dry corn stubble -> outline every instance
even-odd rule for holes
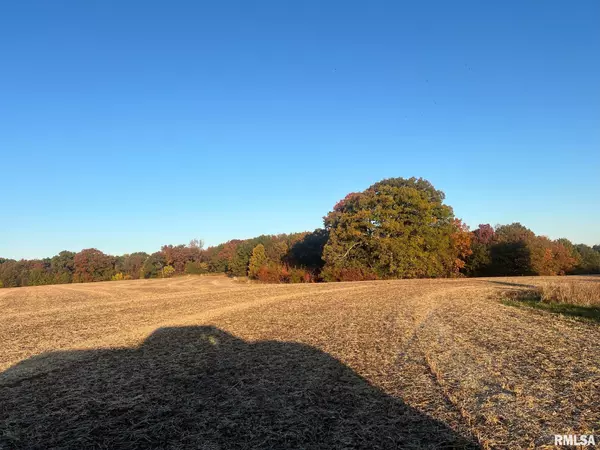
[[[599,434],[600,414],[600,327],[548,313],[506,306],[496,300],[504,291],[550,286],[574,293],[600,283],[597,277],[533,277],[448,280],[409,280],[309,285],[263,285],[234,283],[222,277],[188,277],[171,279],[5,289],[0,292],[0,448],[86,447],[125,448],[445,448],[520,448],[549,446],[555,433]]]

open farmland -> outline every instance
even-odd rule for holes
[[[499,300],[507,292],[550,281],[548,277],[438,280],[408,280],[318,284],[266,285],[239,283],[220,276],[208,276],[4,289],[0,293],[0,448],[201,448],[205,449],[294,448],[519,448],[551,446],[554,434],[600,434],[600,325],[532,309],[507,306]],[[551,278],[555,283],[600,283],[600,278],[590,277]]]

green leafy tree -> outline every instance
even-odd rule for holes
[[[21,286],[21,276],[20,271],[19,262],[12,260],[5,260],[0,266],[0,280],[3,284],[4,287],[16,287]]]
[[[285,256],[288,252],[288,245],[286,241],[282,238],[275,237],[270,240],[268,247],[264,246],[266,255],[269,260],[276,261],[282,261]]]
[[[185,273],[188,274],[204,274],[209,272],[209,264],[206,262],[204,262],[188,261],[185,266]]]
[[[259,244],[253,249],[251,257],[249,261],[249,269],[248,273],[251,278],[256,279],[261,267],[267,263],[267,258],[264,245],[263,244]]]
[[[75,264],[74,259],[76,254],[77,253],[65,250],[51,258],[50,263],[51,270],[53,274],[55,283],[69,283],[72,281],[75,270]]]
[[[495,235],[495,239],[490,249],[491,261],[488,271],[489,275],[498,276],[531,275],[535,275],[535,270],[533,266],[533,250],[532,244],[536,236],[531,230],[519,223],[513,223],[506,225],[500,225],[496,227]]]
[[[455,248],[453,236],[458,231],[452,208],[443,203],[444,195],[426,180],[413,178],[394,178],[384,180],[375,184],[362,193],[352,193],[337,204],[324,220],[329,236],[323,256],[328,271],[343,269],[355,269],[352,273],[360,272],[362,276],[369,277],[373,274],[380,278],[404,278],[449,276],[455,273],[459,251]]]
[[[208,268],[208,272],[221,273],[226,272],[228,260],[222,256],[222,252],[226,244],[219,244],[221,245],[208,247],[205,252],[205,256],[207,260]]]
[[[579,274],[600,274],[600,251],[593,250],[599,246],[593,248],[584,244],[575,245],[574,247],[577,254],[578,263],[572,272]]]
[[[242,241],[236,246],[235,253],[228,263],[228,271],[230,275],[237,276],[246,276],[247,274],[249,262],[252,252],[252,251],[256,244],[249,240]]]
[[[162,269],[167,265],[166,260],[162,252],[155,252],[147,258],[142,266],[141,271],[141,276],[144,278],[156,278],[162,275]]]
[[[52,274],[50,268],[50,259],[44,259],[46,260],[29,261],[27,275],[27,285],[32,286],[51,284],[53,280]]]
[[[237,256],[237,249],[242,241],[238,240],[232,240],[214,247],[208,249],[209,265],[211,272],[225,272],[229,274],[233,274],[232,262]]]

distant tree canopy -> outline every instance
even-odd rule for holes
[[[581,260],[574,245],[565,239],[561,239],[553,241],[543,236],[537,236],[530,230],[519,223],[514,223],[509,225],[500,225],[495,229],[488,224],[482,225],[472,232],[472,248],[473,252],[467,259],[464,272],[467,276],[500,276],[523,275],[561,275],[577,272],[581,266]],[[595,273],[588,268],[587,273]]]
[[[110,280],[114,272],[115,259],[96,249],[92,248],[83,250],[75,255],[74,260],[75,271],[74,274],[74,280],[79,282],[102,281]]]
[[[281,280],[285,279],[291,267],[307,271],[314,275],[322,265],[322,261],[314,255],[315,242],[309,237],[315,233],[303,233],[283,234],[270,236],[265,235],[242,241],[231,241],[225,244],[213,261],[213,265],[225,268],[225,272],[235,276],[244,276],[249,275],[253,278],[258,278],[259,269],[264,266],[277,273],[281,272]],[[253,261],[252,258],[255,249],[258,252]],[[252,262],[252,273],[248,273]],[[226,260],[219,261],[219,257]],[[257,249],[260,244],[262,248]]]
[[[581,274],[600,274],[600,246],[597,245],[593,247],[588,246],[584,244],[580,244],[573,246],[571,243],[572,251],[571,249],[573,255],[577,261],[577,263],[572,273]]]
[[[481,225],[470,233],[467,226],[454,216],[452,208],[444,203],[445,195],[428,181],[420,178],[393,178],[380,181],[362,192],[348,194],[324,218],[324,228],[308,232],[261,236],[243,240],[232,240],[222,244],[205,248],[202,240],[192,239],[188,245],[163,245],[160,251],[150,254],[142,252],[113,257],[93,248],[77,252],[63,251],[51,258],[17,261],[0,257],[0,286],[5,288],[48,284],[167,277],[185,274],[226,273],[231,276],[245,276],[265,282],[343,281],[398,278],[474,276],[600,274],[600,246],[576,245],[565,239],[552,240],[536,234],[519,223],[495,226]]]
[[[305,233],[303,237],[292,244],[288,252],[285,256],[285,260],[289,265],[303,267],[313,271],[320,271],[326,262],[322,259],[324,248],[329,238],[329,233],[324,229],[317,229],[310,233]]]
[[[72,282],[75,269],[75,252],[63,251],[51,259],[50,266],[51,271],[54,275],[54,281],[58,283],[68,283]]]
[[[123,260],[122,267],[117,269],[117,271],[123,273],[127,277],[134,279],[142,278],[142,269],[146,260],[148,259],[149,255],[144,252],[135,252],[137,253],[127,254],[123,256]]]

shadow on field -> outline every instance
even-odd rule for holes
[[[478,281],[486,283],[490,283],[495,284],[507,286],[520,287],[531,288],[535,288],[536,286],[531,284],[527,284],[510,282],[503,281],[487,280],[476,280]]]
[[[478,448],[472,441],[457,434],[444,424],[420,413],[398,399],[388,396],[334,358],[312,347],[295,343],[267,341],[248,343],[214,327],[159,328],[140,347],[127,349],[59,352],[32,358],[6,371],[0,379],[0,448],[113,448],[283,449],[290,448],[330,449],[335,448]],[[65,356],[74,357],[70,364],[59,369],[27,377],[18,366],[34,367]]]

